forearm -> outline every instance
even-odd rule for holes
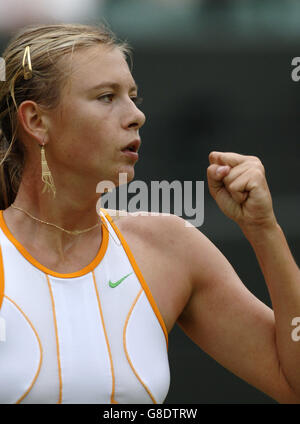
[[[242,229],[245,235],[253,247],[265,279],[269,292],[275,316],[276,336],[276,346],[280,363],[281,369],[293,390],[300,396],[300,342],[292,338],[292,332],[295,327],[292,326],[292,320],[296,317],[300,317],[300,271],[292,255],[283,232],[277,223],[267,228],[253,228]]]

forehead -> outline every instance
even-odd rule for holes
[[[96,46],[75,52],[70,63],[71,70],[67,85],[70,92],[83,92],[91,90],[91,88],[100,84],[105,81],[112,81],[122,86],[130,86],[134,85],[134,81],[123,53],[118,47],[102,46]]]

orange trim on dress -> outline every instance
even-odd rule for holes
[[[1,308],[4,296],[5,286],[4,266],[3,263],[2,250],[0,245],[0,310]]]
[[[132,370],[139,381],[145,389],[150,397],[153,403],[155,404],[157,403],[154,397],[151,392],[146,385],[142,380],[135,369],[131,361],[127,350],[126,343],[126,333],[129,320],[131,314],[139,298],[143,291],[143,289],[141,289],[135,299],[128,313],[125,323],[123,331],[123,342],[125,354],[128,361]]]
[[[56,316],[54,299],[50,283],[49,278],[47,274],[45,274],[46,276],[47,281],[50,294],[52,307],[54,323],[55,331],[56,342],[57,352],[58,372],[59,376],[59,398],[57,403],[60,404],[62,403],[62,378],[61,371],[60,354],[59,345],[58,332]]]
[[[100,247],[96,256],[90,264],[78,271],[70,273],[60,273],[52,270],[39,263],[23,246],[12,234],[6,224],[3,214],[3,210],[0,210],[0,226],[6,236],[15,246],[23,256],[27,260],[34,266],[39,269],[45,273],[55,277],[62,278],[73,278],[82,276],[92,271],[100,262],[103,258],[107,250],[109,234],[104,224],[101,226],[102,230],[102,239]]]
[[[42,351],[42,347],[40,339],[36,330],[31,322],[27,316],[17,304],[10,298],[6,295],[3,296],[7,299],[16,306],[16,307],[21,313],[27,321],[31,327],[37,339],[39,347],[40,353],[40,359],[38,369],[33,380],[31,384],[24,394],[16,401],[16,404],[19,404],[28,394],[31,390],[36,381],[38,376],[40,372],[42,361],[43,356]]]
[[[167,347],[168,349],[168,334],[166,326],[157,305],[149,288],[139,268],[129,247],[126,241],[118,228],[106,210],[101,208],[101,210],[112,226],[114,230],[119,238],[130,262],[143,288],[153,310],[161,326],[164,333],[166,339]]]
[[[110,362],[112,377],[112,388],[111,399],[111,403],[115,404],[119,403],[114,400],[115,389],[115,379],[113,363],[111,351],[109,343],[105,325],[100,299],[97,287],[94,271],[92,271],[94,285],[98,304],[101,319],[105,337],[106,342],[108,350]]]

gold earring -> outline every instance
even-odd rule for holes
[[[41,150],[41,158],[42,178],[43,183],[44,181],[44,186],[42,192],[43,194],[46,190],[48,191],[52,191],[53,193],[54,198],[56,194],[56,189],[53,178],[46,159],[44,145],[42,145]]]

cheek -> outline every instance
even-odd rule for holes
[[[96,136],[103,137],[105,134],[108,135],[112,132],[115,126],[113,125],[111,117],[108,113],[104,114],[100,112],[96,113],[94,108],[92,108],[82,107],[80,113],[77,109],[71,118],[70,123],[72,127],[73,132],[77,132],[83,135],[85,139],[88,137],[92,137],[92,138]]]
[[[81,152],[86,152],[89,156],[94,154],[99,148],[105,151],[112,150],[120,144],[118,129],[118,123],[116,122],[115,115],[109,108],[103,110],[98,106],[94,104],[87,105],[86,103],[69,103],[67,108],[63,112],[61,116],[60,122],[57,128],[59,132],[59,137],[65,145],[70,144]]]

